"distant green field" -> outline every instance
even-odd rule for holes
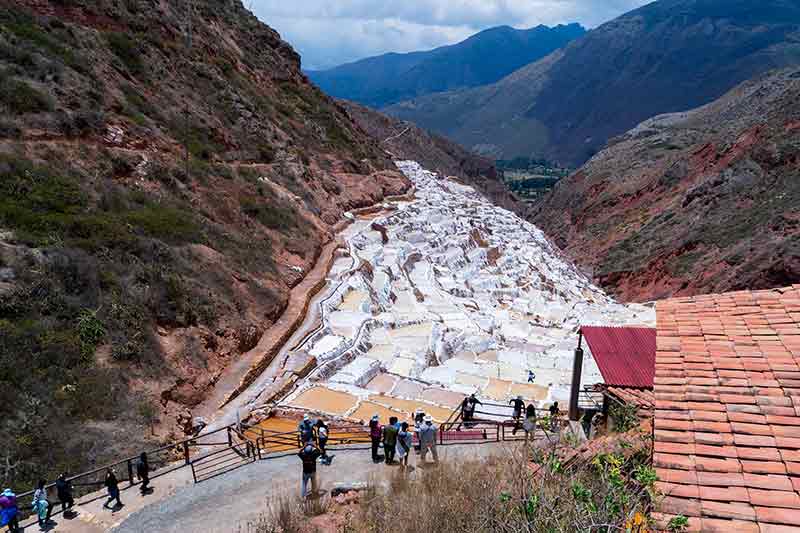
[[[569,175],[571,170],[542,159],[537,159],[520,157],[512,160],[500,160],[496,161],[497,168],[503,171],[505,182],[510,190],[526,201],[534,201],[551,190],[560,179]]]

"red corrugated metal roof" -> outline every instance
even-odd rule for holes
[[[639,327],[599,327],[583,326],[581,331],[589,346],[592,355],[607,385],[624,387],[653,388],[655,368],[656,336],[656,329]]]

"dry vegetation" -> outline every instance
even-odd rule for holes
[[[256,524],[251,524],[249,530],[258,533],[307,533],[324,531],[421,533],[438,532],[502,532],[647,531],[648,515],[657,498],[654,487],[656,476],[650,464],[650,437],[637,437],[622,440],[614,453],[600,454],[591,461],[567,466],[562,464],[554,450],[535,450],[533,465],[527,460],[528,452],[519,452],[510,456],[461,464],[443,463],[437,468],[426,469],[422,475],[410,480],[399,475],[392,479],[386,489],[374,488],[360,495],[360,505],[340,511],[335,502],[326,501],[306,508],[296,501],[283,499],[272,503],[268,513]]]

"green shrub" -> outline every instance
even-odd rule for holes
[[[307,222],[303,218],[291,205],[281,205],[276,202],[262,203],[248,199],[241,201],[241,206],[244,213],[248,216],[255,219],[268,228],[285,233],[292,233],[302,229]]]
[[[9,112],[13,115],[20,115],[28,113],[35,113],[48,111],[52,110],[53,106],[52,100],[46,95],[35,89],[23,81],[11,78],[3,74],[0,78],[0,104],[8,108]]]
[[[111,32],[106,35],[106,39],[111,50],[120,60],[128,71],[134,76],[138,76],[144,73],[144,65],[141,57],[141,53],[136,42],[130,36],[125,33],[119,32]]]

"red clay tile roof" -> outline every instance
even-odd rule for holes
[[[654,465],[659,476],[659,487],[666,496],[658,519],[662,528],[675,515],[681,514],[690,518],[689,531],[751,531],[760,533],[800,531],[800,285],[781,289],[673,299],[657,303],[657,346],[655,372]]]
[[[636,407],[641,411],[649,411],[651,416],[655,401],[653,390],[648,390],[631,388],[607,387],[606,392],[621,401]]]
[[[653,388],[653,381],[656,346],[656,330],[652,328],[632,327],[599,327],[583,326],[581,331],[597,364],[606,384],[612,386],[647,388]]]

